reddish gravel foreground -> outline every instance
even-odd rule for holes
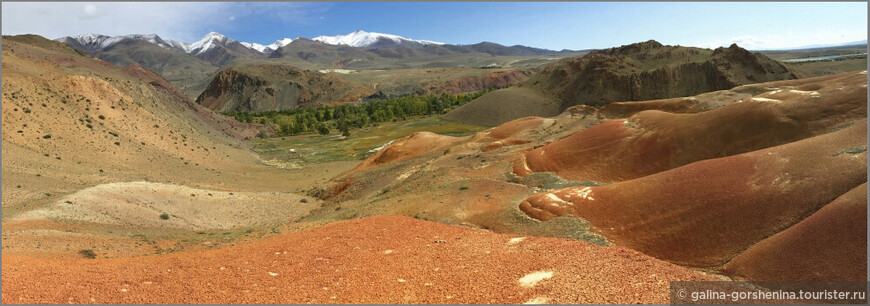
[[[2,303],[456,303],[520,303],[531,301],[554,303],[668,303],[669,280],[719,280],[715,277],[690,270],[620,247],[601,247],[575,240],[532,237],[516,239],[512,236],[396,216],[378,216],[341,222],[243,245],[223,249],[142,257],[103,259],[44,259],[4,256],[2,263]],[[534,272],[552,272],[536,274],[543,277],[536,283],[521,284],[520,279]]]

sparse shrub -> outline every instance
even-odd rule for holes
[[[458,188],[460,189],[458,190],[466,190],[470,188],[466,186],[462,186]]]
[[[300,198],[300,203],[308,203],[308,200],[304,198],[302,198],[301,200]]]
[[[162,220],[168,220],[170,216],[166,213],[161,213],[163,214],[160,214],[159,218]]]
[[[42,138],[45,139],[49,139],[51,138],[51,134],[45,134],[47,135],[43,135]]]
[[[78,253],[86,258],[92,259],[96,258],[96,255],[94,251],[90,249],[83,249],[79,251],[78,252]]]
[[[104,120],[105,118],[105,116],[103,115],[98,115],[98,119]]]
[[[115,142],[113,143],[117,146],[120,146],[120,142]]]

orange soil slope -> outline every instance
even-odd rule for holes
[[[65,260],[4,257],[2,269],[2,303],[386,303],[520,303],[530,301],[557,303],[667,303],[670,280],[718,280],[713,277],[696,272],[620,247],[597,247],[588,243],[564,239],[528,237],[522,238],[396,216],[379,216],[341,222],[243,245],[223,249],[145,257]]]
[[[545,146],[529,151],[514,164],[514,173],[524,177],[533,172],[552,172],[566,179],[587,181],[614,182],[637,178],[688,164],[696,161],[733,155],[787,143],[828,132],[847,123],[866,117],[866,74],[855,72],[806,80],[777,82],[766,92],[736,103],[710,111],[693,114],[677,114],[658,111],[644,111],[624,120],[612,120],[595,126]]]
[[[707,267],[718,266],[759,241],[791,226],[867,180],[866,121],[843,130],[771,148],[723,158],[706,160],[638,179],[597,187],[572,187],[534,195],[521,202],[520,209],[534,218],[545,220],[568,213],[588,220],[598,232],[617,245],[629,247],[655,257],[686,265]]]
[[[771,237],[755,245],[730,261],[723,269],[730,274],[754,280],[775,280],[783,278],[804,281],[848,281],[865,280],[867,271],[867,183],[853,189],[794,226]]]
[[[367,159],[354,170],[361,170],[409,159],[430,152],[449,146],[461,138],[437,134],[429,132],[417,132],[408,136],[396,140]]]

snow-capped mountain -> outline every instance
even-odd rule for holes
[[[217,32],[210,32],[194,43],[188,43],[172,40],[165,40],[154,34],[136,34],[116,36],[109,36],[97,34],[90,34],[62,37],[55,40],[66,43],[76,47],[91,50],[99,50],[108,48],[126,39],[131,39],[145,41],[157,45],[166,49],[175,50],[197,56],[202,55],[220,46],[226,47],[233,43],[237,43],[247,48],[263,54],[268,54],[291,43],[295,39],[287,38],[280,39],[269,45],[264,45],[256,43],[239,42]],[[417,47],[429,45],[444,45],[444,43],[424,40],[415,40],[395,35],[358,30],[347,35],[325,36],[318,36],[311,40],[333,45],[342,45],[356,47],[387,47],[404,46]]]
[[[60,38],[55,40],[68,43],[72,42],[76,43],[82,47],[89,49],[103,49],[114,45],[126,39],[142,40],[169,49],[175,49],[177,44],[184,44],[176,41],[165,41],[155,34],[150,34],[146,35],[142,34],[136,34],[117,36],[109,36],[97,34],[86,34],[84,35],[80,35]]]
[[[376,47],[402,45],[444,45],[444,43],[424,40],[415,40],[395,35],[363,31],[359,30],[345,35],[327,36],[317,36],[311,40],[333,45],[345,45],[355,47]]]
[[[284,46],[285,46],[293,41],[293,39],[287,38],[275,41],[273,44],[268,45],[264,45],[256,43],[240,42],[243,45],[247,47],[258,51],[262,53],[270,53],[275,50]]]
[[[232,42],[235,42],[235,40],[230,39],[224,35],[216,32],[210,32],[198,41],[195,42],[188,45],[184,48],[185,52],[192,54],[198,55],[206,52],[220,45],[225,45]]]

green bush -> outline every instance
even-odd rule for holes
[[[166,213],[163,213],[158,217],[162,220],[168,220],[170,216]]]

